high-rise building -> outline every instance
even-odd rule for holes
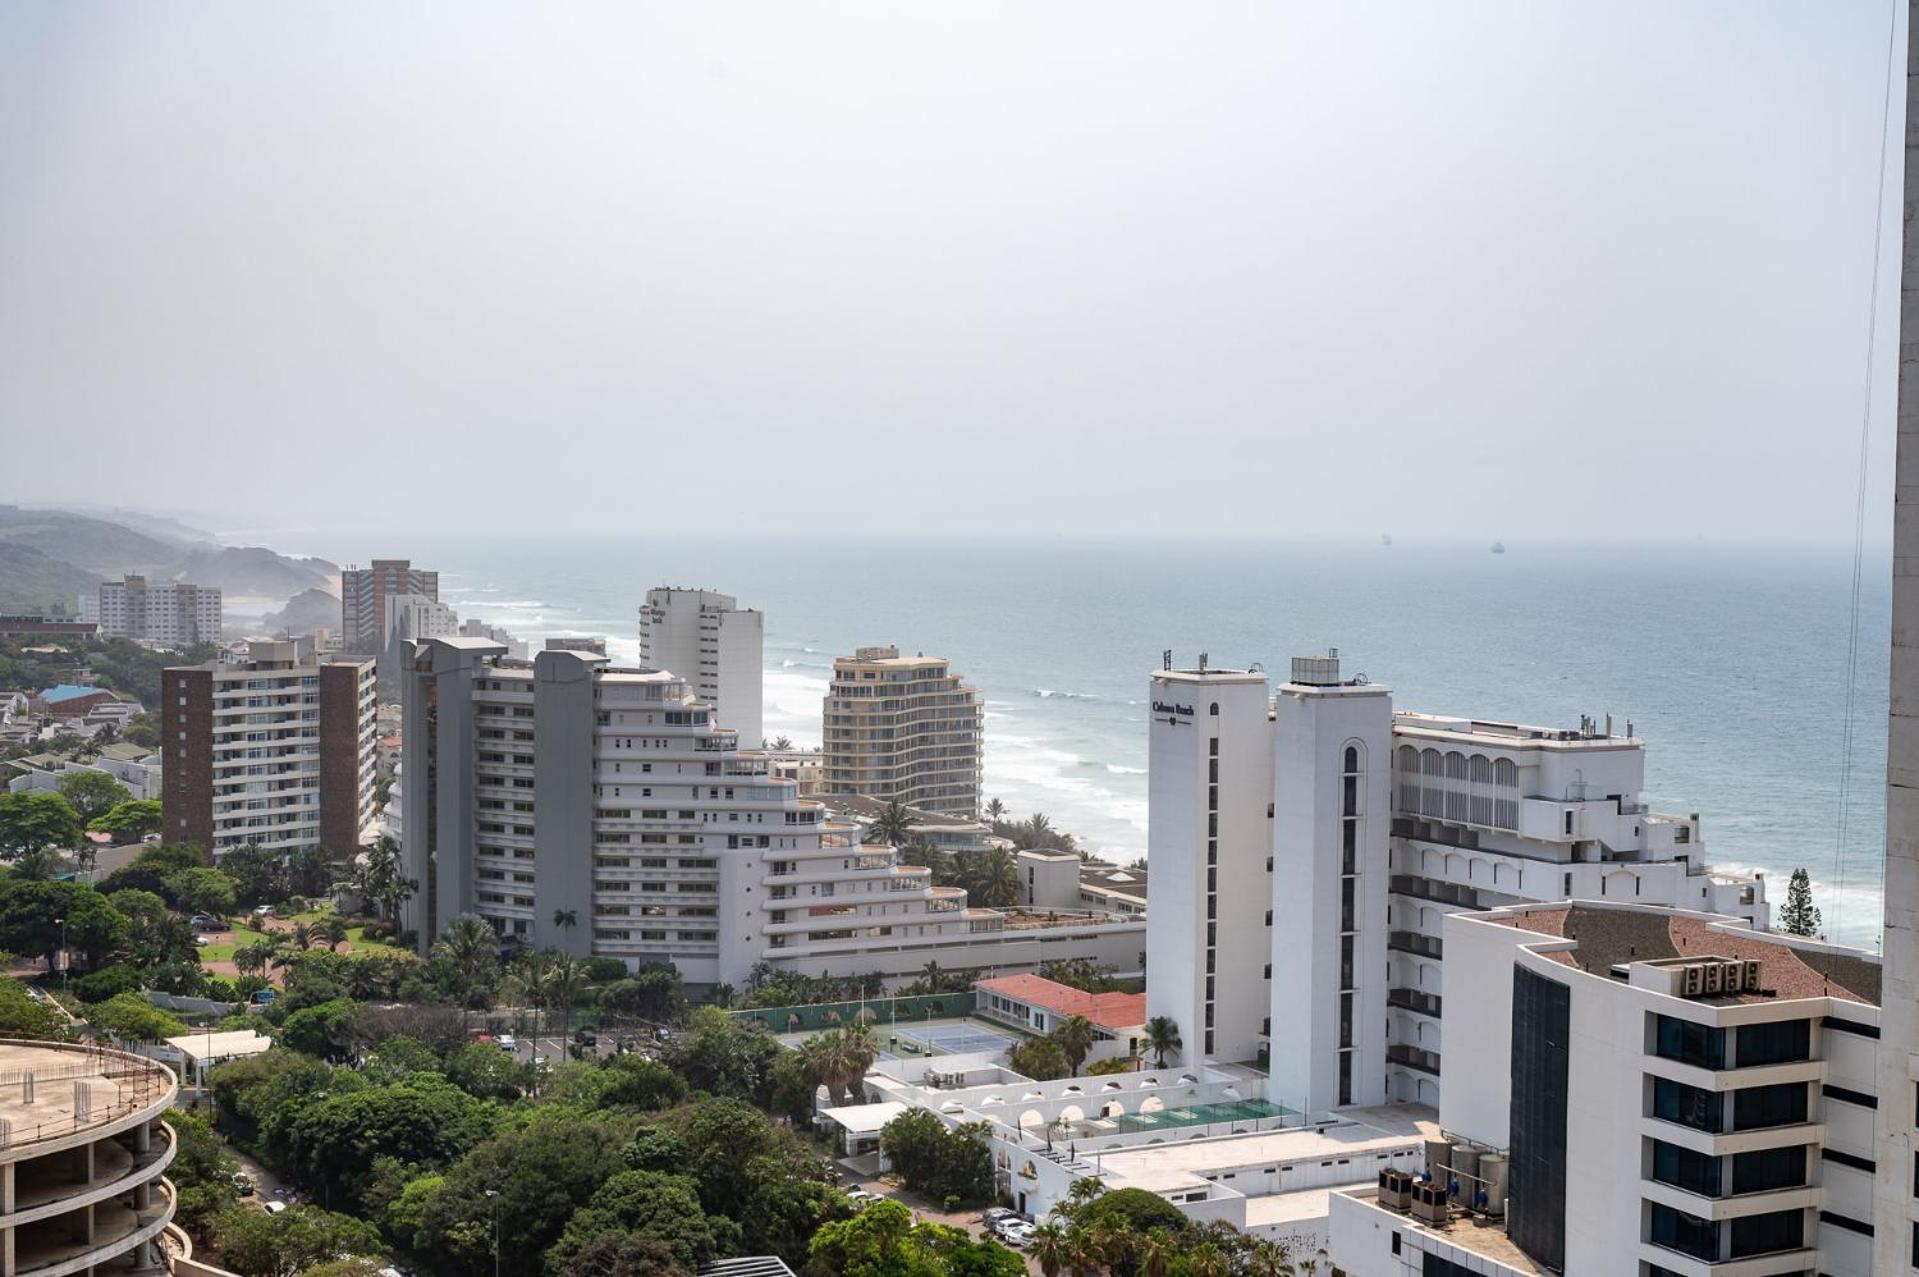
[[[502,644],[467,637],[412,644],[402,682],[404,809],[401,818],[406,875],[421,884],[405,919],[425,943],[461,914],[477,914],[510,938],[640,963],[671,961],[693,985],[741,982],[759,962],[807,974],[867,974],[911,978],[931,960],[950,968],[1026,968],[1054,958],[1086,957],[1125,970],[1136,970],[1144,924],[1095,911],[969,909],[963,889],[933,885],[928,869],[901,863],[894,847],[863,845],[858,822],[834,819],[715,716],[676,673],[614,667],[592,653],[548,650],[528,662],[509,659]]]
[[[763,740],[763,613],[739,607],[735,597],[708,590],[662,587],[649,590],[638,616],[642,666],[678,673],[698,698],[712,707],[722,725],[733,728],[749,746],[756,746]]]
[[[438,600],[438,572],[413,568],[406,559],[375,559],[368,568],[348,567],[342,570],[342,619],[341,642],[345,650],[374,655],[380,654],[389,632],[387,620],[387,598],[398,595],[421,596],[430,600]]]
[[[97,591],[80,599],[83,618],[96,621],[101,637],[117,637],[169,648],[184,648],[204,643],[218,643],[222,637],[223,619],[222,590],[183,582],[149,583],[142,575],[126,574],[122,580],[102,582]]]
[[[1815,1273],[1854,1277],[1907,1271],[1909,1252],[1894,1267],[1874,1266],[1874,1113],[1911,1107],[1912,1081],[1890,1094],[1876,1089],[1873,1064],[1883,1025],[1880,964],[1868,952],[1754,930],[1741,918],[1619,901],[1584,900],[1453,914],[1447,918],[1447,1047],[1438,1125],[1445,1137],[1428,1142],[1424,1165],[1331,1193],[1329,1260],[1352,1277],[1430,1274],[1532,1277],[1547,1271],[1603,1277]]]
[[[1269,988],[1260,975],[1270,958],[1272,748],[1267,679],[1257,672],[1205,666],[1155,671],[1149,690],[1149,842],[1153,900],[1147,912],[1148,959],[1147,1008],[1149,1017],[1170,1016],[1180,1027],[1182,1044],[1192,1057],[1241,1061],[1254,1059]]]
[[[1738,916],[1762,930],[1770,920],[1763,879],[1713,870],[1705,861],[1699,817],[1651,812],[1643,803],[1644,743],[1593,719],[1562,729],[1394,711],[1388,687],[1341,675],[1337,654],[1295,660],[1290,679],[1269,696],[1265,675],[1244,671],[1162,671],[1153,676],[1149,836],[1153,891],[1149,920],[1149,1009],[1178,1023],[1186,1057],[1225,1063],[1265,1057],[1275,1100],[1310,1113],[1348,1104],[1440,1101],[1443,920],[1451,912],[1572,899],[1617,899]],[[1257,884],[1230,843],[1247,837],[1248,811],[1260,814],[1258,865],[1271,875]],[[1263,749],[1271,767],[1258,782],[1235,777],[1231,760]],[[1187,744],[1186,721],[1200,724],[1192,740],[1219,739],[1220,770]],[[1217,866],[1206,862],[1214,828],[1220,830]],[[1220,998],[1236,999],[1230,1020]]]
[[[920,655],[902,658],[895,646],[860,647],[852,658],[837,658],[824,709],[823,793],[855,794],[976,820],[981,803],[982,703],[978,692],[950,669],[945,658]]]
[[[217,856],[249,843],[284,852],[319,846],[339,857],[352,854],[372,813],[377,764],[375,670],[370,657],[297,661],[292,642],[255,640],[248,661],[167,668],[162,675],[163,825],[167,840],[206,846]]]
[[[1919,611],[1919,374],[1919,331],[1909,321],[1919,310],[1919,234],[1909,213],[1903,222],[1895,468],[1885,854],[1883,889],[1884,1014],[1877,1084],[1888,1100],[1877,1110],[1875,1243],[1876,1271],[1895,1274],[1919,1266],[1919,1114],[1911,1102],[1919,1057],[1919,629],[1913,622]],[[1904,208],[1910,212],[1919,200],[1919,97],[1911,77],[1919,74],[1919,56],[1914,56],[1905,81],[1905,131]],[[1919,38],[1919,3],[1907,3],[1908,37]]]

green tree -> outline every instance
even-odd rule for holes
[[[1794,870],[1790,878],[1785,901],[1778,909],[1778,928],[1782,933],[1809,938],[1817,933],[1822,921],[1821,911],[1814,905],[1808,871],[1801,867]]]
[[[518,1063],[512,1054],[491,1043],[472,1043],[460,1049],[447,1059],[446,1077],[469,1094],[479,1098],[509,1101],[518,1098],[532,1087],[533,1075],[532,1066]]]
[[[291,891],[290,878],[284,856],[254,844],[248,844],[223,853],[218,867],[232,878],[239,904],[246,908],[281,902]]]
[[[125,742],[151,749],[157,748],[159,741],[159,723],[150,712],[143,711],[130,717],[122,727],[120,733],[120,739]]]
[[[681,1264],[670,1247],[654,1238],[640,1235],[625,1236],[604,1234],[589,1242],[561,1270],[562,1277],[693,1277],[692,1271]]]
[[[100,891],[109,894],[122,890],[135,889],[150,892],[167,899],[166,879],[182,870],[207,866],[209,862],[204,852],[193,844],[160,844],[144,847],[129,864],[107,875],[98,885]]]
[[[0,979],[0,1037],[45,1040],[62,1040],[68,1036],[68,1021],[45,1000],[37,1000],[29,996],[23,983],[13,979]]]
[[[175,1135],[175,1155],[167,1173],[177,1192],[176,1222],[199,1235],[213,1215],[234,1204],[238,1196],[232,1178],[240,1168],[207,1117],[176,1108],[162,1115]]]
[[[127,991],[87,1009],[86,1018],[96,1029],[109,1032],[125,1042],[155,1042],[187,1033],[186,1025],[170,1013],[156,1006],[140,994]]]
[[[772,1064],[784,1048],[762,1025],[737,1020],[718,1008],[704,1007],[694,1012],[687,1032],[675,1036],[663,1049],[660,1057],[695,1090],[762,1101],[770,1098]]]
[[[433,956],[445,964],[452,983],[452,988],[463,1010],[486,1005],[497,982],[499,971],[499,940],[492,928],[478,916],[466,915],[454,919],[433,946]]]
[[[246,1277],[294,1277],[309,1267],[348,1255],[379,1257],[386,1252],[377,1230],[366,1222],[308,1205],[297,1205],[273,1215],[244,1205],[224,1211],[213,1220],[213,1232],[224,1266]]]
[[[195,867],[176,871],[165,879],[174,906],[184,912],[226,917],[236,910],[237,896],[233,880],[218,868]]]
[[[974,896],[979,904],[989,908],[1004,908],[1018,904],[1020,893],[1020,880],[1017,864],[1012,854],[1000,847],[970,856],[972,872],[967,888],[969,895]]]
[[[606,1107],[626,1107],[647,1111],[656,1111],[669,1108],[683,1101],[686,1095],[686,1083],[664,1064],[637,1054],[623,1054],[605,1062],[602,1067],[611,1080],[601,1094],[601,1104]]]
[[[42,957],[53,972],[62,942],[83,955],[85,968],[92,970],[103,964],[126,938],[128,922],[100,893],[82,883],[8,880],[0,882],[0,948],[16,954]]]
[[[1066,1059],[1069,1074],[1077,1075],[1083,1062],[1091,1051],[1097,1040],[1096,1030],[1087,1017],[1075,1014],[1067,1017],[1058,1024],[1049,1035],[1059,1046]]]
[[[559,1277],[589,1243],[604,1235],[638,1234],[664,1243],[680,1264],[691,1269],[725,1252],[737,1238],[737,1226],[730,1220],[707,1217],[692,1179],[650,1171],[627,1170],[611,1176],[570,1219],[562,1235],[546,1256],[547,1271]]]
[[[683,1021],[688,1010],[682,977],[676,967],[668,963],[652,962],[643,965],[630,976],[607,986],[600,994],[600,1004],[606,1011],[667,1025],[676,1025]]]
[[[468,1095],[438,1075],[413,1073],[394,1083],[335,1094],[330,1089],[293,1109],[276,1135],[287,1150],[293,1169],[304,1178],[329,1188],[334,1204],[355,1209],[372,1179],[376,1157],[389,1157],[409,1165],[432,1167],[447,1165],[492,1135],[499,1118],[495,1105]]]
[[[121,943],[126,960],[145,971],[174,962],[198,962],[197,946],[190,926],[169,908],[166,899],[149,891],[134,889],[113,891],[107,898],[109,904],[125,918],[127,924]]]
[[[544,1253],[559,1239],[570,1217],[614,1174],[625,1169],[620,1155],[632,1126],[599,1117],[556,1114],[500,1134],[476,1147],[447,1170],[444,1183],[423,1205],[416,1235],[416,1250],[437,1255],[446,1272],[485,1273],[493,1268],[495,1227],[513,1243],[500,1252],[501,1277],[528,1277],[541,1271]]]
[[[88,827],[93,832],[104,833],[121,842],[133,842],[160,831],[162,824],[162,802],[157,799],[132,799],[119,803],[109,810],[91,820]]]
[[[1145,1044],[1155,1054],[1155,1068],[1167,1068],[1167,1056],[1179,1054],[1183,1045],[1178,1023],[1168,1016],[1154,1016],[1145,1024]]]
[[[0,859],[15,861],[23,856],[55,848],[73,847],[83,839],[84,833],[78,814],[64,796],[53,793],[25,791],[21,792],[0,792]]]
[[[290,1012],[282,1023],[281,1042],[290,1049],[323,1059],[342,1063],[352,1057],[354,1044],[353,1027],[358,1005],[350,999],[338,998]]]
[[[995,824],[1002,820],[1007,810],[1005,804],[996,796],[985,805],[985,815],[989,823]]]
[[[1049,1037],[1024,1040],[1008,1053],[1008,1064],[1014,1071],[1036,1081],[1046,1081],[1068,1076],[1069,1071],[1065,1055],[1059,1044]]]
[[[909,1210],[898,1202],[888,1199],[875,1202],[853,1217],[823,1225],[811,1241],[805,1277],[945,1277],[944,1266],[926,1242],[931,1226],[913,1224]]]
[[[881,1148],[909,1187],[940,1203],[954,1198],[966,1204],[989,1200],[993,1192],[993,1162],[983,1123],[966,1124],[950,1132],[939,1116],[926,1109],[914,1109],[887,1123],[881,1133]]]
[[[88,769],[63,771],[58,778],[58,792],[65,798],[80,821],[89,822],[102,817],[121,804],[133,800],[133,792],[109,773]]]
[[[871,835],[878,842],[894,846],[904,846],[910,839],[912,829],[917,822],[915,815],[899,801],[890,801],[870,828]]]

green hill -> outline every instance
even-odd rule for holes
[[[49,556],[30,546],[0,540],[0,612],[20,614],[70,614],[75,611],[79,595],[98,586],[101,576]]]

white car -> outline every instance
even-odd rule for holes
[[[276,1214],[281,1213],[288,1209],[287,1203],[280,1200],[269,1200],[264,1203],[264,1210],[270,1214]]]
[[[510,1052],[517,1050],[517,1038],[511,1034],[499,1034],[495,1040],[498,1046]]]
[[[1014,1220],[1003,1223],[997,1231],[1001,1240],[1010,1247],[1021,1248],[1030,1242],[1035,1232],[1035,1226],[1022,1220]]]

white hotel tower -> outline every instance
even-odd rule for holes
[[[420,884],[404,919],[426,945],[457,916],[476,913],[506,937],[629,962],[669,961],[694,985],[743,982],[759,962],[811,974],[910,976],[933,960],[946,967],[1030,968],[1047,959],[1085,957],[1133,970],[1144,924],[1089,910],[1033,914],[968,907],[962,888],[934,886],[928,869],[899,863],[894,847],[861,845],[859,824],[830,819],[820,801],[798,797],[796,782],[773,775],[769,754],[745,747],[676,672],[614,668],[595,653],[548,649],[529,661],[508,659],[505,644],[452,636],[411,645],[403,678],[403,857],[406,875]]]
[[[1273,692],[1257,670],[1163,670],[1153,674],[1149,835],[1154,901],[1148,916],[1148,1013],[1177,1021],[1188,1061],[1238,1062],[1268,1055],[1270,1099],[1313,1113],[1352,1103],[1439,1102],[1444,918],[1454,912],[1579,898],[1676,907],[1738,917],[1763,930],[1770,919],[1762,880],[1715,873],[1704,864],[1698,817],[1655,814],[1642,805],[1644,744],[1590,720],[1568,730],[1394,711],[1388,687],[1341,676],[1337,653],[1293,660],[1291,677]]]

